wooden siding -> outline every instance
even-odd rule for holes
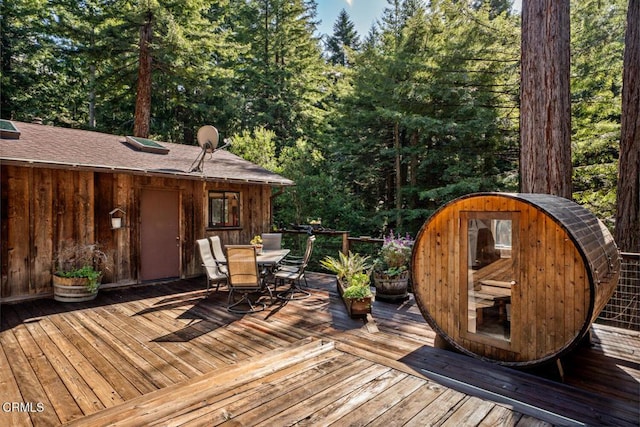
[[[510,196],[485,195],[460,199],[442,208],[425,225],[418,236],[414,250],[413,274],[416,299],[423,313],[433,327],[451,344],[467,354],[484,357],[507,364],[526,364],[548,360],[578,342],[593,320],[594,311],[603,305],[613,292],[617,278],[591,287],[589,265],[585,265],[581,249],[565,227],[536,205]],[[514,213],[513,247],[518,249],[513,258],[513,269],[517,276],[511,295],[512,301],[511,338],[502,345],[473,334],[466,333],[467,311],[466,287],[467,283],[466,250],[466,238],[462,238],[461,231],[467,229],[461,222],[465,212],[485,212]],[[579,235],[581,230],[569,223]]]
[[[73,239],[79,242],[94,242],[94,187],[93,174],[89,172],[44,169],[3,166],[2,177],[2,221],[2,256],[3,260],[2,273],[2,297],[21,295],[37,295],[51,291],[51,273],[53,266],[53,257],[57,247],[57,242],[67,239]]]
[[[105,273],[103,283],[124,285],[138,282],[140,263],[139,199],[141,188],[169,189],[180,192],[181,244],[180,253],[181,277],[188,277],[201,274],[201,267],[194,241],[207,235],[219,234],[224,244],[247,243],[255,235],[269,230],[270,220],[271,187],[267,185],[208,182],[202,180],[63,169],[57,169],[3,165],[1,177],[2,195],[1,205],[2,217],[1,243],[2,275],[0,285],[0,300],[6,301],[50,295],[52,291],[51,278],[54,256],[59,242],[66,239],[89,243],[99,242],[114,258],[114,270]],[[241,228],[232,230],[207,230],[207,193],[213,190],[240,191],[242,200]],[[109,212],[117,207],[126,212],[123,228],[115,230],[111,228]]]

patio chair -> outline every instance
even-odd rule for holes
[[[220,271],[218,264],[214,258],[208,239],[198,239],[197,242],[199,252],[202,263],[206,273],[207,281],[207,296],[208,294],[212,283],[216,283],[216,290],[217,292],[221,283],[227,283],[227,275]]]
[[[305,270],[310,260],[316,236],[308,236],[306,248],[303,259],[290,261],[284,260],[279,268],[274,274],[274,289],[277,289],[278,283],[290,283],[289,289],[277,295],[279,299],[289,300],[302,299],[309,297],[311,293],[301,288],[301,280],[304,280],[306,285],[308,286],[305,275]]]
[[[215,259],[218,263],[220,271],[225,274],[227,274],[226,259],[222,246],[221,241],[219,236],[210,236],[209,239],[211,243],[211,246],[213,250],[213,255]]]
[[[297,271],[300,266],[305,263],[308,263],[311,255],[316,237],[312,235],[307,238],[306,246],[305,251],[302,256],[298,255],[292,254],[287,255],[283,261],[281,261],[277,268],[280,270]],[[309,286],[306,282],[306,278],[302,277],[305,281],[305,285]]]
[[[270,288],[263,281],[260,274],[257,262],[255,246],[251,245],[226,245],[226,255],[229,283],[228,311],[239,314],[251,313],[264,310],[266,306],[265,302],[251,301],[251,295],[256,293],[261,294],[266,290],[273,301],[273,295]],[[242,295],[241,299],[236,302],[233,297],[238,293]],[[245,304],[249,309],[243,310],[238,307]]]
[[[264,233],[260,236],[262,237],[263,250],[280,250],[282,243],[282,233]]]

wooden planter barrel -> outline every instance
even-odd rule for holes
[[[98,293],[98,289],[92,292],[86,288],[88,281],[86,278],[70,278],[53,275],[54,300],[62,302],[80,302],[89,301],[95,299]]]
[[[413,288],[416,301],[424,317],[439,336],[456,349],[466,354],[508,366],[530,366],[556,359],[575,347],[588,332],[592,324],[615,290],[619,278],[620,258],[613,238],[604,225],[590,212],[572,201],[551,195],[533,194],[480,193],[466,196],[448,203],[427,220],[417,236],[412,259]]]
[[[393,302],[405,301],[408,297],[409,270],[407,270],[396,276],[389,276],[383,273],[377,272],[373,273],[376,292],[376,300],[379,300]]]

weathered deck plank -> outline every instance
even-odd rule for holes
[[[217,394],[196,407],[192,407],[178,414],[154,421],[154,425],[162,426],[179,425],[209,425],[223,422],[228,419],[234,414],[254,409],[262,404],[265,398],[272,399],[288,393],[289,389],[301,386],[305,382],[312,382],[325,376],[332,375],[337,371],[362,368],[366,362],[357,360],[352,356],[341,354],[336,351],[315,357],[262,378],[258,381],[241,386],[230,392]]]
[[[9,368],[10,364],[5,353],[4,347],[4,340],[8,338],[0,338],[0,367],[4,367],[0,371],[0,397],[3,403],[8,402],[11,404],[19,402],[24,402],[18,383],[20,379],[17,375],[14,375],[12,369]],[[3,421],[9,425],[26,426],[32,426],[33,424],[28,412],[24,412],[11,410],[7,411],[3,410]]]
[[[638,399],[640,334],[615,328],[594,326],[593,346],[580,349],[565,360],[566,385],[546,378],[554,374],[532,375],[433,348],[435,333],[427,326],[412,298],[400,304],[374,302],[373,325],[349,318],[336,292],[333,277],[310,274],[311,298],[276,304],[258,314],[239,316],[226,312],[226,292],[205,294],[202,279],[101,292],[96,301],[73,305],[44,300],[1,307],[0,394],[4,402],[42,402],[44,412],[0,412],[0,425],[56,425],[71,421],[75,425],[89,425],[96,421],[112,421],[122,416],[122,425],[212,425],[220,423],[255,425],[297,424],[302,425],[416,425],[550,425],[543,412],[514,409],[486,395],[476,394],[473,388],[496,393],[591,424],[636,425],[640,414]],[[255,378],[243,371],[266,356],[311,340],[335,341],[335,349],[288,365],[276,357],[270,369],[265,364]],[[228,383],[205,381],[226,376],[234,371],[245,380],[239,382],[227,376]],[[450,382],[439,383],[440,376],[447,376]]]
[[[100,425],[107,424],[115,426],[140,425],[147,425],[162,417],[184,410],[211,396],[230,391],[243,384],[252,382],[274,372],[329,351],[334,348],[332,344],[327,342],[307,340],[292,347],[274,351],[246,360],[242,363],[224,370],[217,370],[192,379],[187,382],[153,392],[114,408],[102,411],[71,423],[68,425]]]

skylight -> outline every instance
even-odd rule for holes
[[[4,139],[19,139],[20,136],[20,132],[11,121],[7,120],[0,120],[0,137]]]
[[[138,137],[130,136],[126,136],[126,142],[131,146],[136,149],[140,151],[159,154],[165,154],[169,153],[169,149],[163,146],[155,141],[149,139]]]

